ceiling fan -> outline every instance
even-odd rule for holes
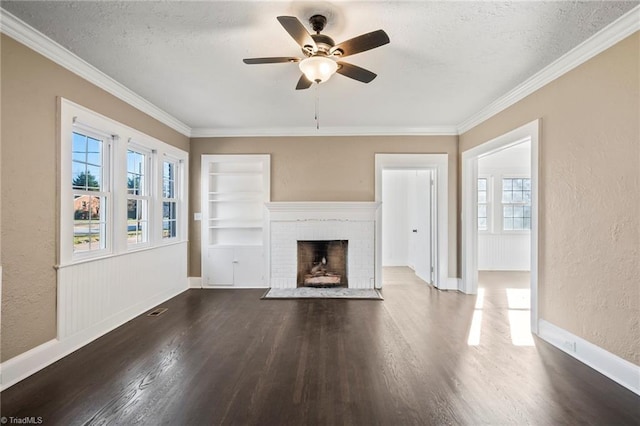
[[[303,74],[297,83],[296,90],[307,89],[314,83],[325,83],[335,72],[364,83],[370,83],[377,75],[370,71],[352,64],[338,60],[338,59],[382,46],[390,42],[388,35],[382,29],[358,36],[338,44],[330,37],[321,33],[328,21],[324,15],[314,15],[309,18],[309,22],[316,33],[310,34],[299,20],[292,16],[278,16],[277,19],[284,28],[300,46],[305,58],[289,57],[272,57],[243,59],[244,64],[293,63],[299,63],[299,67]]]

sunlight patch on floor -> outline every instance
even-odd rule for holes
[[[530,330],[531,324],[531,313],[530,308],[531,304],[530,297],[530,289],[512,288],[506,288],[508,304],[508,314],[510,329],[512,343],[517,346],[534,346],[534,341]]]
[[[479,288],[477,293],[477,297],[475,307],[469,332],[468,341],[468,346],[477,346],[480,344],[480,340],[482,321],[482,311],[484,300],[484,288]]]

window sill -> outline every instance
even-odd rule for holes
[[[170,246],[183,244],[187,244],[189,240],[177,240],[179,241],[164,242],[160,244],[132,249],[118,253],[111,253],[93,257],[73,260],[67,263],[65,263],[54,265],[54,269],[59,270],[69,267],[103,260],[147,251],[159,249]]]

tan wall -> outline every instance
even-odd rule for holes
[[[235,138],[206,138],[192,139],[190,159],[190,212],[200,212],[200,184],[201,154],[271,154],[271,201],[375,201],[375,172],[374,153],[445,153],[449,155],[449,277],[457,277],[456,233],[457,225],[457,136],[376,136],[372,137],[293,137]],[[200,223],[190,220],[190,276],[201,276]]]
[[[56,127],[57,97],[61,96],[168,143],[189,151],[189,139],[4,35],[1,40],[1,107],[2,137],[1,177],[3,265],[2,298],[2,362],[56,337],[56,276],[54,268],[56,261],[56,227],[58,220],[56,185]]]
[[[640,366],[640,76],[640,33],[636,33],[460,137],[460,148],[462,152],[537,118],[542,118],[540,149],[539,310],[540,317]]]

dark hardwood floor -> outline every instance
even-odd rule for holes
[[[170,309],[160,317],[139,317],[0,394],[2,416],[41,416],[47,425],[106,424],[143,425],[324,425],[565,424],[640,424],[640,397],[535,337],[532,346],[515,346],[512,341],[512,324],[505,292],[511,285],[485,283],[479,340],[469,346],[469,332],[476,307],[476,298],[453,292],[441,292],[420,281],[406,268],[386,268],[385,273],[384,301],[350,300],[259,300],[264,290],[190,290],[161,305]]]

